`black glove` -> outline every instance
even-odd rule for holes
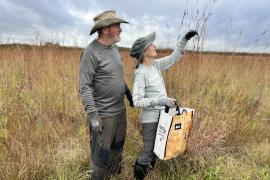
[[[126,94],[125,92],[127,98],[129,102],[129,105],[132,107],[134,107],[133,102],[132,95],[129,89],[127,92],[126,90]]]
[[[189,40],[196,35],[198,35],[198,33],[194,30],[190,30],[189,33],[188,31],[184,37],[184,39],[188,41]]]

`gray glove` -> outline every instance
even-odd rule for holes
[[[176,100],[171,98],[163,97],[165,98],[154,99],[151,103],[152,105],[157,106],[167,106],[172,107],[176,104]]]
[[[187,32],[183,38],[184,40],[188,41],[189,40],[196,35],[198,35],[198,33],[194,30],[189,30],[191,31]]]
[[[89,118],[91,127],[94,132],[101,133],[103,128],[103,124],[102,121],[98,115],[96,116],[95,116],[91,118]]]

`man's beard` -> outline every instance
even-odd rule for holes
[[[110,37],[111,44],[116,44],[116,43],[121,41],[121,39],[119,35],[118,34],[115,38],[112,34],[109,34],[109,39]]]

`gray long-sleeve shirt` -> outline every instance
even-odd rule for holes
[[[117,115],[121,113],[125,109],[124,102],[125,88],[125,84],[123,74],[123,68],[119,51],[118,47],[115,45],[107,46],[100,44],[97,40],[93,40],[84,51],[81,57],[80,66],[80,79],[79,90],[84,106],[86,112],[90,118],[94,117],[98,115],[101,117],[109,117]]]
[[[158,59],[154,60],[152,65],[148,66],[141,64],[139,66],[135,71],[134,83],[133,88],[133,102],[135,107],[143,108],[140,114],[140,118],[143,123],[149,123],[158,122],[159,116],[159,111],[165,108],[160,106],[151,106],[152,102],[160,98],[167,97],[167,93],[161,72],[167,69],[179,60],[182,56],[187,42],[182,40],[177,46],[174,50],[171,55]]]

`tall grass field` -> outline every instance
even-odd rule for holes
[[[146,179],[261,179],[270,180],[270,56],[266,54],[212,53],[204,53],[186,52],[183,58],[163,74],[168,96],[177,99],[178,104],[195,109],[195,115],[187,152],[182,156],[166,161],[159,160],[154,170]],[[88,179],[91,172],[90,163],[90,156],[89,134],[86,122],[86,117],[78,91],[78,76],[80,56],[83,49],[52,46],[1,45],[0,50],[0,179]],[[122,173],[112,179],[133,179],[133,164],[142,149],[141,129],[138,109],[130,108],[126,101],[128,126],[126,142],[124,148]],[[123,48],[121,52],[124,70],[124,76],[128,86],[132,89],[135,60],[129,56],[129,50]],[[172,51],[158,51],[159,57],[167,55]]]

